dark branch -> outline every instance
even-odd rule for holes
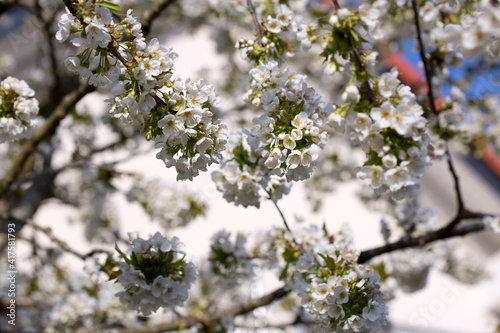
[[[177,0],[161,0],[163,1],[156,2],[149,12],[147,13],[142,21],[142,30],[145,36],[149,34],[153,21],[158,18],[163,11],[169,7],[177,2]]]
[[[338,11],[341,7],[338,1],[339,0],[332,0],[332,1],[334,5],[336,10]]]
[[[447,226],[446,226],[438,230],[430,232],[420,236],[412,237],[405,236],[399,240],[393,243],[390,243],[380,247],[368,250],[362,251],[357,262],[361,264],[379,255],[391,252],[412,247],[420,247],[435,241],[442,240],[458,236],[463,236],[470,233],[484,230],[485,228],[484,223],[480,222],[473,223],[458,227],[457,226],[448,231]],[[489,214],[471,213],[467,213],[462,216],[454,218],[448,225],[452,223],[456,224],[464,219],[481,218]]]
[[[43,29],[49,48],[48,52],[50,60],[51,66],[51,70],[54,81],[51,91],[51,95],[53,99],[56,99],[60,89],[61,85],[61,78],[58,72],[58,62],[57,60],[54,42],[55,42],[50,28],[53,20],[55,16],[56,12],[52,13],[51,18],[47,20],[43,18],[42,8],[39,0],[35,1],[35,6],[36,16],[42,25]]]
[[[179,329],[179,327],[185,328],[189,328],[197,324],[214,323],[220,321],[223,317],[230,316],[235,316],[246,314],[260,307],[268,305],[278,300],[283,298],[289,294],[292,291],[286,287],[281,287],[266,295],[254,300],[252,300],[245,304],[238,306],[234,306],[215,315],[208,317],[187,319],[182,322],[158,324],[153,327],[148,327],[136,329],[128,329],[118,330],[119,333],[159,333],[167,331],[175,331]]]
[[[59,245],[61,249],[78,257],[83,260],[97,253],[104,253],[111,257],[112,252],[102,249],[94,249],[86,253],[81,253],[73,249],[65,242],[61,240],[53,234],[51,228],[47,227],[43,227],[39,225],[32,221],[26,221],[26,224],[34,228],[34,229],[42,232],[49,237],[50,240]]]
[[[419,18],[418,8],[416,0],[412,0],[412,8],[413,8],[415,24],[417,32],[417,37],[419,44],[420,52],[420,56],[424,66],[425,74],[428,87],[428,95],[430,107],[433,114],[438,118],[438,112],[436,108],[436,102],[434,97],[432,81],[432,73],[430,65],[425,54],[425,47],[423,41]],[[458,218],[462,213],[467,212],[464,203],[460,188],[458,176],[454,167],[449,149],[446,146],[446,153],[448,166],[453,178],[455,191],[457,199],[457,209],[456,218],[449,223],[447,227],[443,229],[443,233],[447,233],[451,231],[451,229],[460,222],[460,218]],[[436,122],[438,130],[440,129],[439,119]]]
[[[431,109],[434,114],[437,118],[438,112],[435,105],[435,100],[433,92],[434,90],[432,84],[432,74],[431,70],[430,65],[427,60],[425,53],[425,47],[423,42],[422,33],[419,20],[419,15],[416,0],[412,0],[412,8],[413,8],[415,24],[417,32],[417,37],[419,45],[420,51],[420,56],[423,63],[424,67],[425,74],[428,87],[428,92],[427,92]],[[439,127],[439,121],[438,124]]]
[[[0,15],[1,15],[7,11],[12,7],[17,4],[18,4],[19,0],[8,0],[0,2]]]
[[[262,37],[261,26],[258,20],[253,4],[251,0],[247,0],[247,4],[249,8],[251,14],[253,18],[254,23],[256,30],[258,38],[259,44],[262,45]]]
[[[65,96],[47,120],[44,126],[34,132],[32,137],[25,142],[20,150],[13,160],[3,179],[0,182],[0,197],[7,195],[9,187],[10,187],[20,174],[24,166],[31,154],[33,154],[40,143],[48,139],[52,136],[62,120],[73,110],[76,103],[89,93],[95,90],[94,86],[90,86],[86,83],[83,83],[77,90]]]
[[[273,202],[274,205],[278,211],[282,219],[286,229],[292,238],[293,242],[297,245],[300,246],[300,245],[296,240],[290,228],[284,215],[282,211],[279,207],[276,201],[272,199],[268,191],[269,196],[269,200]]]

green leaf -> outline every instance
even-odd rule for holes
[[[109,9],[111,11],[116,13],[120,13],[122,12],[120,6],[117,4],[113,3],[109,1],[99,1],[99,3],[98,3],[101,7],[105,7]]]
[[[335,272],[336,270],[336,264],[334,259],[326,255],[326,256],[320,253],[317,254],[325,261],[325,262],[328,268],[331,272]]]
[[[109,279],[108,281],[114,280],[115,279],[120,275],[122,274],[122,271],[120,270],[116,271],[112,271],[109,275]]]

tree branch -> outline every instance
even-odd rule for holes
[[[34,153],[39,144],[52,136],[62,120],[73,110],[76,103],[89,93],[95,90],[94,86],[90,86],[86,83],[82,83],[77,90],[65,96],[47,120],[44,126],[34,132],[32,137],[25,142],[20,150],[13,160],[3,179],[0,182],[0,198],[6,196],[9,188],[19,175],[30,155]]]
[[[270,193],[268,192],[269,197],[268,199],[273,202],[274,205],[278,211],[281,217],[286,229],[292,238],[293,242],[300,247],[302,246],[296,241],[296,240],[291,230],[283,213],[279,207],[276,201],[272,199]]]
[[[339,0],[332,0],[333,3],[336,10],[338,11],[341,7],[338,1]]]
[[[480,222],[471,223],[460,227],[457,226],[448,231],[448,225],[453,224],[455,225],[463,219],[468,219],[481,218],[490,214],[485,214],[468,212],[464,212],[462,215],[455,218],[446,226],[438,230],[429,232],[421,236],[413,237],[404,236],[399,240],[393,243],[390,243],[380,247],[368,250],[362,251],[357,262],[361,264],[379,255],[391,252],[412,247],[420,247],[435,241],[447,239],[452,237],[461,236],[474,232],[485,230],[484,223]]]
[[[247,0],[247,4],[249,8],[251,14],[253,18],[254,23],[256,30],[258,38],[259,44],[262,45],[262,38],[261,25],[258,20],[253,4],[251,0]]]
[[[65,242],[61,240],[53,234],[51,228],[47,227],[43,227],[39,225],[32,221],[27,220],[26,224],[34,228],[34,229],[42,232],[49,237],[49,239],[61,247],[61,249],[78,257],[83,260],[97,253],[104,253],[111,257],[112,252],[104,249],[94,249],[86,253],[81,253],[73,249]]]
[[[246,314],[260,307],[268,305],[278,300],[283,298],[289,294],[291,290],[285,286],[277,289],[272,292],[257,299],[249,301],[247,304],[243,304],[239,306],[234,306],[215,315],[201,318],[191,318],[183,321],[172,323],[166,323],[158,324],[152,327],[148,327],[136,329],[125,329],[116,331],[119,333],[161,333],[161,332],[177,330],[180,328],[189,328],[197,324],[211,323],[220,321],[223,317],[230,316],[237,317],[235,316]]]
[[[1,15],[7,11],[12,7],[17,4],[18,4],[19,0],[6,0],[0,2],[0,15]]]
[[[42,8],[39,0],[35,0],[35,14],[37,18],[41,23],[43,27],[44,34],[49,47],[48,53],[50,58],[51,70],[54,81],[51,91],[52,98],[57,98],[57,94],[59,93],[59,89],[61,85],[61,80],[60,76],[58,72],[58,64],[55,49],[54,40],[50,29],[51,23],[55,17],[57,10],[52,14],[49,20],[44,19],[42,12]]]
[[[147,12],[142,22],[142,30],[145,36],[147,36],[150,32],[151,26],[154,20],[158,18],[163,11],[169,7],[177,2],[177,0],[163,0],[156,2],[149,12]]]
[[[415,24],[417,32],[417,37],[419,45],[420,51],[420,56],[423,63],[424,67],[425,74],[428,87],[428,92],[427,92],[431,109],[434,114],[437,118],[438,112],[435,105],[435,99],[433,93],[432,78],[432,74],[431,70],[430,65],[427,60],[425,53],[425,49],[423,41],[421,29],[419,19],[419,15],[416,0],[412,0],[412,8],[413,8]],[[438,126],[439,128],[439,121]]]
[[[433,114],[438,118],[438,112],[436,108],[436,102],[434,97],[432,81],[432,73],[430,65],[425,54],[425,47],[423,42],[422,33],[419,20],[418,6],[416,0],[412,0],[412,6],[417,34],[420,51],[420,56],[424,66],[425,74],[428,87],[428,95],[430,107]],[[457,205],[457,209],[456,218],[451,221],[442,231],[443,234],[450,232],[453,228],[453,227],[459,223],[461,219],[459,217],[462,213],[466,213],[468,212],[465,207],[459,183],[459,179],[453,164],[451,154],[446,143],[446,153],[448,166],[454,182],[454,187],[456,195]],[[439,118],[436,122],[438,130],[440,129]]]

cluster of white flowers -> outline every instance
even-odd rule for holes
[[[135,233],[129,233],[129,238],[132,244],[128,250],[129,256],[119,251],[124,261],[120,262],[120,269],[117,281],[126,289],[116,294],[121,302],[127,304],[129,309],[136,310],[146,316],[156,311],[161,307],[170,307],[183,306],[188,297],[188,292],[197,275],[197,267],[194,262],[185,260],[185,254],[182,250],[183,245],[176,236],[169,240],[158,232],[148,239],[142,239]]]
[[[39,121],[36,119],[39,109],[39,104],[37,99],[32,97],[36,94],[28,85],[25,81],[9,76],[0,83],[0,143],[16,141],[20,139],[30,137],[32,131]]]
[[[220,153],[225,150],[225,145],[228,139],[227,127],[218,121],[214,122],[212,118],[213,113],[208,108],[219,107],[219,100],[212,87],[201,80],[191,83],[188,78],[185,85],[180,80],[176,80],[169,92],[168,103],[179,108],[175,115],[169,114],[158,121],[157,126],[162,130],[162,134],[153,139],[157,142],[156,147],[162,149],[156,156],[163,161],[167,167],[175,166],[178,173],[177,180],[193,179],[200,171],[207,171],[207,167],[213,163],[218,163],[222,157]]]
[[[486,228],[486,229],[491,230],[497,233],[500,233],[500,216],[485,216],[482,220]]]
[[[223,197],[229,202],[233,202],[236,205],[260,207],[260,202],[269,196],[272,200],[277,201],[284,195],[289,193],[291,186],[283,177],[269,173],[269,168],[264,164],[266,159],[259,155],[248,143],[249,138],[247,134],[240,132],[231,135],[230,148],[224,154],[221,170],[212,172],[212,179],[216,183],[217,189],[223,193]]]
[[[273,16],[268,15],[262,26],[261,39],[239,39],[235,47],[240,50],[240,54],[243,59],[247,61],[253,61],[256,63],[266,60],[268,57],[277,61],[283,61],[295,54],[297,41],[301,45],[302,49],[307,50],[311,47],[313,42],[318,38],[312,35],[312,33],[318,25],[314,22],[308,25],[304,23],[300,23],[299,19],[292,10],[286,4],[281,4],[276,10]]]
[[[380,97],[379,106],[372,107],[368,114],[362,112],[348,113],[348,134],[353,144],[359,144],[367,154],[368,159],[363,166],[357,168],[357,174],[359,178],[369,180],[373,188],[380,194],[389,190],[395,199],[412,197],[418,186],[416,179],[421,177],[425,166],[430,165],[432,151],[429,149],[431,141],[428,131],[428,122],[423,116],[422,107],[417,103],[415,95],[411,92],[409,87],[401,84],[397,78],[397,67],[390,72],[382,74],[377,84],[377,93]]]
[[[490,143],[490,147],[494,150],[497,155],[500,154],[500,124],[496,121],[500,115],[500,111],[497,106],[500,100],[497,94],[489,94],[481,96],[473,91],[468,91],[472,95],[470,99],[466,97],[465,92],[456,86],[452,86],[451,91],[451,96],[445,98],[439,113],[439,123],[443,133],[441,136],[450,139],[459,139],[466,149],[472,149],[474,153],[482,155],[485,143]],[[434,156],[438,150],[436,144],[433,144],[435,148]]]
[[[77,331],[90,328],[96,329],[106,327],[118,323],[124,324],[132,327],[137,325],[136,320],[136,313],[131,311],[127,311],[114,295],[119,287],[109,283],[103,283],[96,287],[87,287],[86,289],[60,296],[57,303],[53,307],[48,319],[47,328],[47,332],[54,332]]]
[[[287,181],[296,181],[309,178],[311,172],[315,167],[315,161],[318,156],[315,152],[317,147],[323,148],[328,139],[329,135],[323,128],[331,123],[330,115],[334,109],[334,105],[323,103],[313,88],[307,86],[304,76],[291,71],[287,68],[281,69],[276,61],[271,61],[266,64],[260,64],[249,71],[252,77],[251,88],[245,95],[245,100],[263,108],[266,112],[262,115],[253,119],[254,126],[251,131],[249,142],[253,150],[265,159],[264,163],[271,173],[280,176],[286,176]]]
[[[259,206],[262,197],[259,193],[260,188],[272,195],[272,200],[278,200],[283,194],[288,192],[287,182],[303,180],[308,178],[316,167],[315,162],[318,156],[316,152],[325,145],[329,137],[325,127],[340,128],[343,124],[343,119],[333,112],[335,108],[332,104],[324,104],[313,88],[307,86],[305,76],[292,72],[288,67],[283,70],[275,60],[265,64],[261,63],[249,71],[252,78],[250,90],[245,94],[245,100],[265,110],[265,114],[253,119],[253,127],[250,132],[244,131],[239,137],[232,151],[227,154],[222,172],[214,172],[213,177],[219,190],[223,192],[226,199],[237,204]]]
[[[197,217],[205,214],[207,208],[207,204],[200,196],[193,192],[187,190],[183,190],[169,186],[157,179],[155,180],[144,180],[136,181],[128,192],[126,197],[130,201],[135,201],[139,203],[147,214],[153,219],[161,222],[166,230],[178,227],[185,226]]]
[[[406,292],[410,293],[420,290],[426,286],[428,275],[432,266],[436,261],[436,253],[429,251],[424,251],[420,249],[406,249],[393,252],[388,255],[388,260],[386,261],[387,273],[396,280],[400,288]]]
[[[178,180],[191,180],[212,163],[218,163],[227,140],[227,128],[218,121],[212,122],[213,110],[220,106],[220,100],[213,87],[202,80],[197,81],[183,80],[173,77],[174,65],[177,55],[172,49],[161,46],[158,40],[154,38],[147,44],[141,29],[141,23],[134,17],[130,9],[122,21],[115,25],[109,7],[114,11],[119,11],[119,7],[108,2],[100,2],[94,3],[89,1],[62,16],[56,36],[59,41],[64,41],[72,34],[77,36],[70,41],[76,46],[83,46],[87,48],[77,56],[67,58],[65,64],[69,70],[85,78],[89,78],[89,83],[98,86],[110,86],[115,97],[108,100],[111,115],[135,126],[145,133],[147,139],[153,139],[160,150],[156,157],[164,161],[167,167],[175,166],[178,173]],[[120,41],[121,37],[126,35],[134,37]]]
[[[440,268],[445,273],[450,275],[454,278],[463,283],[471,285],[476,283],[485,278],[487,278],[487,274],[482,262],[482,258],[480,254],[476,252],[471,244],[465,243],[455,239],[453,240],[449,240],[445,243],[441,244],[445,249],[446,252],[443,259],[443,263]]]
[[[323,36],[321,45],[323,49],[322,55],[325,59],[325,74],[331,75],[337,72],[343,72],[350,62],[354,62],[353,51],[363,43],[365,50],[363,58],[359,60],[365,62],[365,70],[372,71],[378,54],[377,52],[369,50],[371,47],[371,41],[381,39],[384,35],[380,28],[380,14],[379,6],[367,4],[360,5],[358,11],[350,11],[346,8],[341,8],[329,17],[328,22],[322,25],[320,31],[326,29],[328,32]]]
[[[298,294],[305,309],[312,314],[318,323],[317,332],[331,332],[337,330],[351,330],[356,331],[379,330],[385,325],[388,308],[385,304],[385,295],[380,289],[380,276],[376,273],[367,269],[362,265],[357,264],[359,253],[354,247],[350,230],[345,227],[339,232],[333,235],[328,234],[325,227],[319,228],[314,225],[308,226],[297,226],[292,231],[295,238],[300,247],[291,240],[289,235],[281,233],[271,235],[271,246],[266,251],[281,253],[283,271],[281,275]]]
[[[500,37],[499,33],[500,25],[500,8],[495,4],[490,1],[480,1],[477,9],[467,14],[461,16],[458,23],[452,23],[444,25],[444,39],[449,50],[459,52],[468,58],[480,56],[493,61],[497,61],[500,54]],[[439,15],[440,8],[447,4],[436,5],[431,2],[426,2],[426,7],[429,7],[429,11]]]
[[[435,217],[434,213],[431,209],[424,207],[420,205],[417,199],[413,198],[405,201],[397,205],[394,210],[396,218],[397,218],[398,224],[406,233],[410,233],[414,231],[418,231],[421,232],[430,230],[432,225],[435,221],[434,217]]]
[[[238,233],[234,242],[234,244],[230,239],[231,234],[224,230],[213,234],[211,241],[211,249],[209,257],[210,269],[214,276],[215,282],[226,288],[234,288],[255,275],[253,270],[255,266],[252,262],[250,256],[245,247],[247,239],[245,235]]]

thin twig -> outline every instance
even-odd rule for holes
[[[149,34],[153,21],[158,18],[163,11],[169,7],[177,2],[177,0],[163,0],[155,3],[151,10],[146,13],[142,21],[141,20],[142,26],[142,30],[145,36]]]
[[[417,37],[419,44],[420,52],[420,56],[424,66],[425,74],[428,87],[428,95],[430,107],[432,112],[437,119],[438,116],[438,112],[436,108],[436,104],[433,91],[434,91],[432,83],[432,73],[430,65],[425,54],[425,47],[423,41],[419,18],[418,8],[416,0],[412,0],[412,8],[413,8],[415,24],[417,32]],[[456,218],[452,220],[442,232],[445,233],[450,232],[453,227],[460,222],[459,216],[463,213],[467,211],[465,207],[459,183],[459,179],[453,164],[451,154],[446,144],[446,152],[448,167],[453,178],[455,191],[457,200],[457,209]],[[436,122],[438,130],[440,129],[439,118]]]
[[[83,260],[97,253],[104,253],[111,257],[112,252],[104,249],[94,249],[86,253],[81,253],[71,248],[68,244],[57,237],[52,232],[51,228],[47,227],[43,227],[32,221],[26,221],[26,224],[34,228],[34,229],[42,232],[49,237],[50,240],[59,245],[61,249],[78,257]]]
[[[291,230],[283,213],[279,207],[276,201],[272,199],[270,194],[268,192],[269,196],[269,200],[273,202],[274,205],[278,211],[282,219],[286,229],[289,233],[292,238],[293,242],[297,245],[302,248],[301,246],[296,240]]]
[[[419,19],[419,15],[416,0],[412,0],[412,8],[413,8],[415,24],[417,32],[417,37],[419,45],[420,51],[420,56],[423,63],[424,67],[425,74],[428,87],[428,92],[427,92],[431,109],[434,114],[437,118],[438,112],[435,105],[435,99],[433,93],[432,78],[432,74],[431,69],[426,57],[425,53],[425,49],[423,41],[421,29]],[[438,126],[439,128],[439,121]]]
[[[0,2],[0,15],[1,15],[8,10],[13,6],[17,4],[18,4],[19,0],[6,0]]]
[[[258,38],[259,44],[262,45],[262,39],[261,26],[258,20],[253,4],[251,0],[247,0],[247,3],[251,14],[253,18],[254,23],[256,30]]]
[[[353,46],[350,39],[347,39],[347,42],[350,48],[354,57],[354,61],[356,65],[360,71],[366,72],[366,69],[364,64],[362,63],[360,54],[359,53],[358,49]],[[372,103],[378,100],[377,99],[374,92],[368,81],[363,81],[362,85],[366,90],[371,103]],[[336,11],[337,11],[342,8],[341,7],[338,1],[339,0],[332,0],[333,3],[335,7]]]
[[[51,89],[51,95],[54,99],[58,93],[61,86],[61,80],[60,76],[58,72],[58,64],[55,49],[54,41],[50,27],[51,27],[51,23],[56,11],[53,14],[51,19],[49,20],[44,19],[42,12],[42,8],[39,0],[35,0],[35,14],[38,19],[42,24],[45,35],[45,37],[49,47],[48,51],[51,65],[51,70],[54,81],[53,85]]]

